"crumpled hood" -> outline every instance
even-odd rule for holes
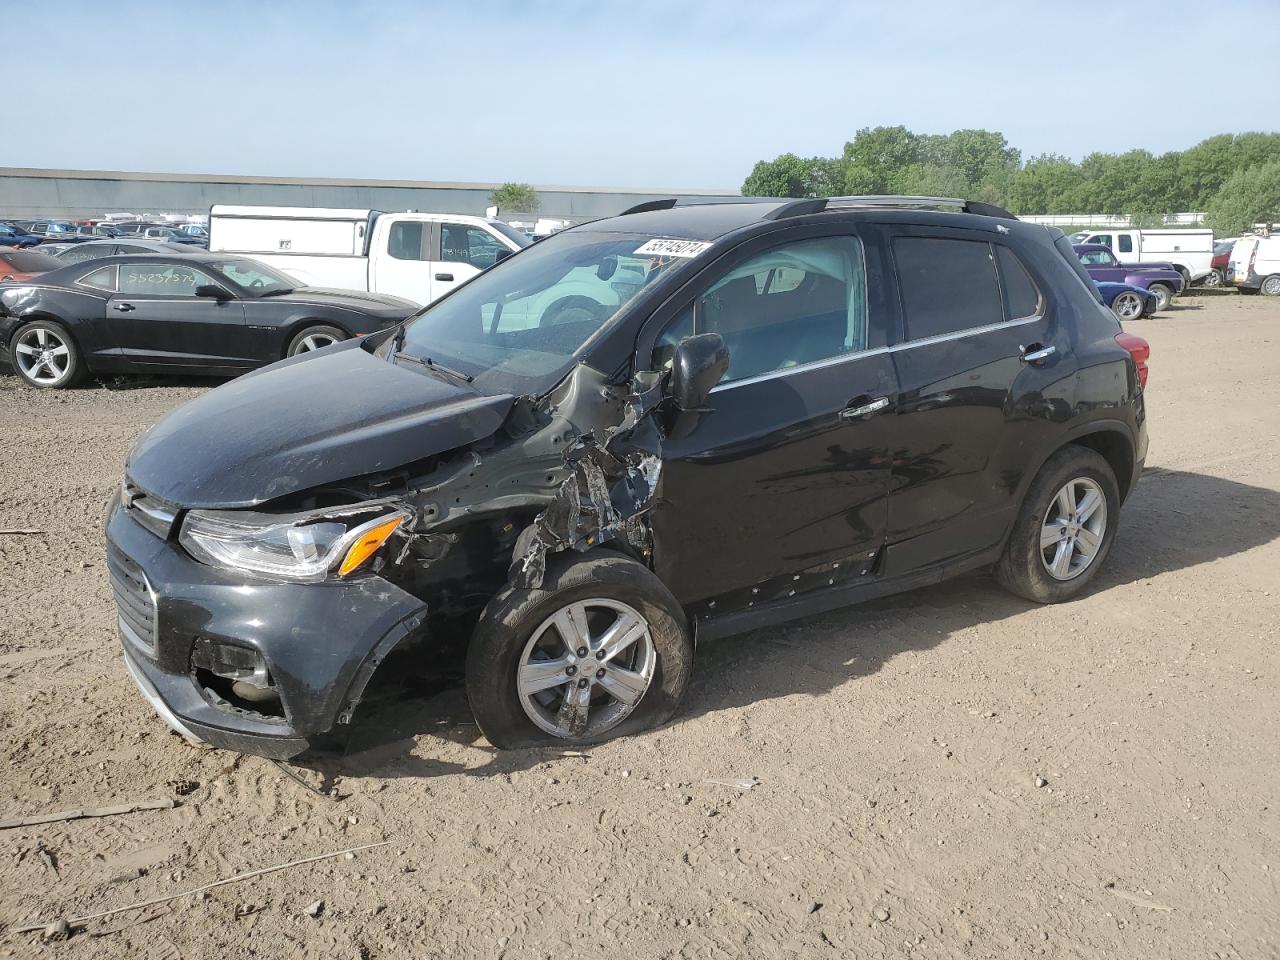
[[[125,475],[143,491],[182,507],[246,507],[305,489],[395,467],[487,437],[504,422],[515,399],[512,395],[489,396],[404,363],[395,366],[361,349],[361,341],[353,340],[323,351],[286,360],[238,378],[177,409],[145,433],[129,454]]]

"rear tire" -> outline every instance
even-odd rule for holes
[[[1207,288],[1217,288],[1223,286],[1223,276],[1220,270],[1214,269],[1201,280],[1201,285]]]
[[[10,343],[10,359],[12,367],[27,384],[40,389],[57,389],[73,387],[85,377],[86,367],[73,339],[65,327],[55,321],[40,319],[23,324],[16,332]]]
[[[1162,311],[1168,309],[1174,294],[1172,288],[1165,284],[1161,283],[1152,283],[1149,287],[1150,292],[1156,296],[1157,300],[1157,311]]]
[[[1030,486],[1002,556],[994,571],[999,582],[1013,593],[1038,603],[1056,603],[1070,600],[1082,593],[1100,570],[1113,544],[1119,517],[1120,499],[1117,481],[1109,463],[1094,450],[1070,444],[1050,456]]]
[[[293,357],[299,354],[321,349],[348,338],[347,334],[339,328],[329,325],[313,325],[303,329],[292,339],[286,353],[286,357]]]
[[[494,746],[505,749],[553,744],[567,746],[593,743],[637,732],[667,722],[676,711],[688,685],[693,665],[693,643],[682,609],[665,585],[644,565],[618,554],[599,550],[591,555],[551,558],[542,586],[531,590],[507,586],[489,601],[472,636],[466,663],[466,693],[479,728]],[[598,645],[615,625],[629,625],[636,638],[607,659]],[[588,698],[579,727],[564,701],[575,695]],[[640,692],[631,705],[613,695],[616,689],[627,699]],[[560,627],[567,610],[570,627]],[[538,681],[539,667],[548,679]],[[584,632],[572,633],[579,623]]]

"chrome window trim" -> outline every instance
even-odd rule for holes
[[[839,354],[819,360],[793,366],[780,368],[750,377],[718,384],[709,391],[713,394],[745,385],[753,384],[798,372],[809,371],[863,358],[892,352],[895,348],[886,346],[859,351]]]
[[[890,352],[894,352],[997,331],[1006,328],[1010,328],[1035,322],[1043,319],[1043,312],[1031,316],[974,327],[945,334],[941,334],[930,337],[904,341],[889,348]]]
[[[841,354],[804,364],[781,368],[748,378],[719,384],[709,391],[713,394],[744,385],[752,384],[799,372],[808,371],[862,358],[884,354],[891,354],[915,348],[988,333],[1007,328],[1011,328],[1043,320],[1043,314],[1036,314],[1028,317],[1005,321],[915,340],[905,341],[894,345]]]

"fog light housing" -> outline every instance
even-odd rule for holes
[[[256,649],[199,638],[192,649],[191,662],[193,673],[202,686],[235,707],[279,716],[281,708],[280,696],[265,660]]]

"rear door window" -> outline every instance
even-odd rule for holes
[[[1004,309],[991,245],[985,242],[945,238],[897,237],[893,245],[907,340],[918,340],[951,334],[1004,321]]]
[[[1120,253],[1129,253],[1133,252],[1133,244],[1132,237],[1126,234],[1118,235],[1118,249]]]
[[[401,260],[419,261],[429,259],[423,255],[423,222],[400,221],[392,224],[388,235],[388,253],[393,258]]]

